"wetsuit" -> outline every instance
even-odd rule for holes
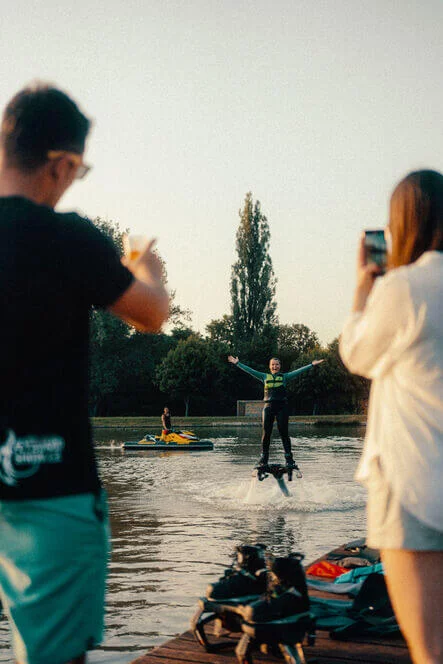
[[[280,372],[275,374],[259,372],[239,362],[236,366],[260,381],[264,384],[264,407],[262,413],[262,456],[259,463],[267,464],[269,459],[269,452],[270,442],[274,421],[276,419],[279,432],[284,448],[286,460],[292,462],[291,440],[288,431],[289,410],[286,387],[288,383],[300,374],[312,368],[314,365],[310,364],[290,372],[284,373]]]

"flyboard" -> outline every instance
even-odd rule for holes
[[[267,464],[255,468],[253,472],[253,477],[256,477],[260,481],[262,481],[271,475],[276,480],[279,487],[285,497],[290,497],[291,494],[285,482],[284,475],[287,475],[287,480],[292,482],[294,472],[296,476],[301,479],[302,475],[298,467],[289,467],[285,465],[277,464]]]

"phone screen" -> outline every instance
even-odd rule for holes
[[[386,270],[387,260],[387,249],[384,231],[384,229],[376,229],[374,230],[365,230],[365,238],[366,262],[369,263],[374,263],[380,267],[384,271]]]

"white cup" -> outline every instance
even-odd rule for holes
[[[145,250],[148,243],[147,237],[143,235],[129,234],[124,234],[122,240],[125,257],[132,261],[136,260],[143,252]]]

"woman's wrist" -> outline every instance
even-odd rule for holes
[[[375,280],[380,274],[380,268],[375,264],[370,264],[361,267],[357,273],[357,285],[354,294],[352,309],[353,312],[360,312],[364,310],[366,305],[367,300],[371,292],[375,282]]]
[[[360,312],[364,310],[370,291],[371,290],[357,288],[354,294],[354,296],[352,308],[352,312]]]

